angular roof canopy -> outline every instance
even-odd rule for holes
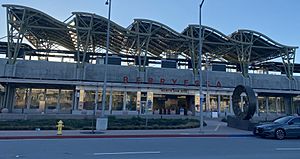
[[[50,41],[58,44],[70,50],[75,50],[74,44],[73,43],[69,32],[70,30],[67,24],[56,19],[38,10],[28,7],[17,5],[13,5],[5,4],[1,6],[8,8],[8,12],[12,12],[10,19],[12,19],[17,22],[20,22],[18,23],[11,23],[16,30],[20,31],[21,24],[23,24],[26,29],[25,36],[29,42],[33,44],[34,46],[43,45],[43,41],[44,42]],[[26,19],[26,24],[25,22]]]
[[[61,22],[42,12],[28,7],[16,5],[1,5],[14,13],[12,18],[17,21],[22,21],[26,16],[28,21],[26,28],[26,37],[35,47],[39,43],[46,41],[50,41],[62,46],[70,50],[87,50],[95,52],[96,47],[106,49],[106,36],[108,20],[101,16],[90,13],[80,12],[73,12],[73,18],[67,23]],[[146,19],[135,19],[133,23],[126,28],[111,21],[110,40],[110,49],[113,53],[122,54],[137,54],[142,52],[150,56],[158,57],[162,57],[162,53],[179,54],[183,55],[189,58],[197,59],[199,39],[199,25],[190,25],[180,33],[165,25],[158,22]],[[208,53],[213,57],[224,59],[230,62],[239,62],[237,47],[243,46],[250,47],[251,51],[249,62],[260,62],[276,58],[281,56],[285,50],[291,51],[296,49],[297,47],[282,45],[261,33],[250,30],[239,30],[233,33],[228,36],[217,30],[206,26],[202,26],[203,44],[203,53]],[[13,27],[20,31],[21,23],[13,23]]]

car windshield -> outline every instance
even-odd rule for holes
[[[275,120],[274,123],[278,123],[282,124],[287,122],[292,118],[294,117],[288,116],[285,117],[283,117]]]

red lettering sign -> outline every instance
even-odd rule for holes
[[[161,78],[160,80],[160,84],[164,84],[165,80],[166,79]]]
[[[189,80],[184,80],[184,85],[187,86],[189,85]]]
[[[210,81],[206,81],[207,86],[211,87],[209,86],[211,86]]]
[[[200,81],[198,80],[196,80],[195,83],[196,86],[200,86]]]
[[[152,84],[154,80],[152,79],[154,78],[148,78],[148,84]]]
[[[212,87],[218,87],[218,88],[222,87],[221,81],[217,81],[216,84],[217,85],[211,85],[211,82],[210,81],[206,81],[207,86]],[[147,83],[149,84],[153,84],[154,83],[154,79],[150,77],[147,79]],[[123,76],[123,82],[125,83],[129,83],[129,77],[127,76]],[[142,79],[141,77],[137,77],[136,79],[136,83],[138,84],[142,83]],[[160,78],[159,82],[160,82],[161,85],[164,85],[166,80],[164,78]],[[178,79],[171,79],[171,83],[175,85],[177,84]],[[200,86],[201,82],[199,80],[195,80],[194,84],[197,86]],[[189,80],[184,80],[184,84],[185,86],[189,86],[190,85]]]
[[[140,84],[141,82],[141,77],[137,77],[136,79],[136,83]]]
[[[124,76],[123,78],[123,82],[126,83],[128,83],[128,76]]]
[[[176,84],[177,80],[178,79],[172,79],[173,84]]]
[[[218,87],[222,87],[220,80],[219,82],[218,80],[216,86]]]

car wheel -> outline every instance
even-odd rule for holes
[[[285,131],[282,129],[278,129],[275,131],[275,135],[276,139],[277,139],[281,140],[285,138]]]

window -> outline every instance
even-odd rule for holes
[[[15,98],[15,104],[14,109],[22,109],[26,108],[26,102],[27,98],[28,90],[24,88],[18,88],[16,89]]]
[[[70,111],[72,108],[72,99],[73,91],[71,90],[61,90],[60,101],[60,107],[61,111]]]
[[[293,123],[297,125],[300,125],[300,118],[296,118],[292,120]]]
[[[276,105],[276,97],[269,97],[269,112],[272,113],[276,113],[277,112]]]
[[[46,92],[46,100],[45,98],[46,102],[46,108],[49,109],[56,109],[58,102],[58,89],[47,89]]]
[[[259,112],[263,112],[261,113],[266,112],[266,106],[265,97],[258,97],[259,111]]]
[[[39,107],[42,111],[44,109],[45,103],[45,89],[32,89],[31,100],[30,109],[39,109]]]

